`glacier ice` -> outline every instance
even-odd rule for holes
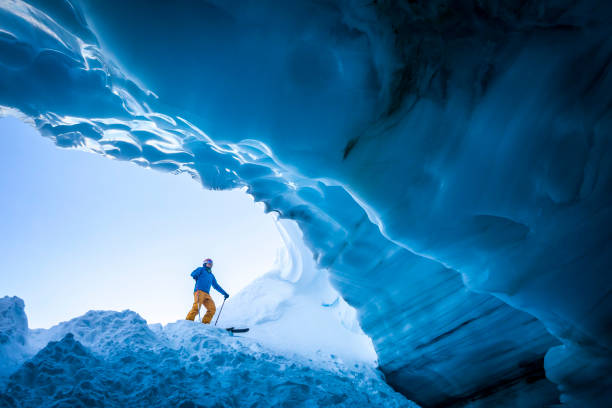
[[[132,1],[118,9],[111,1],[5,1],[0,3],[0,104],[2,112],[23,117],[60,146],[79,148],[163,171],[188,173],[208,189],[244,188],[270,210],[297,222],[319,266],[328,269],[330,282],[356,311],[363,330],[371,337],[382,369],[393,387],[426,406],[480,404],[539,406],[558,402],[571,406],[606,406],[612,399],[608,375],[612,370],[612,302],[611,251],[612,151],[610,143],[612,83],[610,72],[612,4],[595,0],[524,2],[473,1],[389,2],[328,1],[209,1],[199,4]]]
[[[135,312],[93,311],[47,330],[43,329],[32,330],[24,336],[17,329],[9,333],[3,329],[11,325],[22,329],[25,316],[21,299],[4,297],[0,302],[1,308],[16,311],[21,318],[17,321],[10,316],[1,316],[2,335],[8,335],[12,344],[24,341],[29,349],[9,378],[0,375],[0,405],[9,407],[65,406],[110,407],[139,406],[216,407],[235,406],[333,406],[354,404],[385,407],[417,407],[389,387],[372,366],[348,365],[336,360],[315,360],[282,354],[248,338],[231,337],[225,330],[184,320],[164,326],[150,326]],[[0,344],[0,350],[7,346]]]

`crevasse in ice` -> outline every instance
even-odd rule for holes
[[[539,406],[559,401],[570,406],[601,406],[610,402],[612,294],[610,241],[612,184],[610,133],[612,86],[610,71],[612,4],[593,0],[526,2],[469,1],[374,1],[221,1],[162,3],[134,0],[118,8],[112,1],[0,2],[0,107],[30,122],[60,146],[88,150],[158,170],[189,173],[207,189],[244,188],[271,211],[297,222],[320,267],[328,269],[331,283],[356,311],[363,330],[370,336],[390,385],[425,406],[464,404]]]

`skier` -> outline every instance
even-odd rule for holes
[[[194,302],[192,308],[185,319],[193,321],[198,313],[201,305],[204,305],[207,311],[202,319],[202,323],[209,324],[214,316],[216,309],[214,302],[209,293],[211,285],[227,299],[230,296],[218,284],[211,270],[213,262],[209,257],[203,261],[203,266],[195,269],[190,275],[196,280],[194,291]]]

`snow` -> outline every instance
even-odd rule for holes
[[[135,312],[94,311],[47,329],[28,329],[23,300],[15,297],[0,299],[1,314],[0,383],[6,386],[0,397],[7,406],[45,406],[57,403],[78,406],[139,406],[144,404],[182,406],[271,406],[342,406],[352,404],[375,406],[416,406],[390,388],[379,371],[372,341],[362,332],[354,312],[331,286],[326,273],[317,267],[296,223],[288,220],[279,220],[277,226],[285,244],[279,252],[275,268],[226,301],[217,327],[182,320],[165,326],[158,324],[150,325]],[[249,333],[231,336],[223,327],[250,327]],[[138,386],[134,388],[132,378],[138,378]]]
[[[28,354],[27,342],[28,328],[27,318],[24,310],[25,306],[23,301],[16,297],[5,297],[0,299],[0,377],[6,376],[18,367]]]
[[[464,404],[542,406],[560,403],[576,406],[607,406],[612,400],[607,373],[612,372],[612,297],[610,232],[612,228],[612,148],[610,144],[612,79],[609,67],[612,3],[593,0],[528,2],[468,1],[456,7],[445,1],[418,2],[296,1],[207,1],[194,12],[186,3],[168,4],[133,0],[118,10],[111,3],[79,0],[35,6],[19,1],[0,3],[0,103],[3,112],[17,112],[60,146],[83,149],[165,172],[186,172],[208,189],[242,188],[280,217],[296,221],[320,269],[328,270],[330,283],[340,295],[338,315],[345,312],[343,300],[355,309],[361,328],[372,340],[379,363],[391,385],[409,397],[430,405]],[[288,277],[279,271],[261,279],[237,304],[257,300],[248,315],[234,312],[228,303],[228,318],[262,324],[252,335],[271,340],[273,326],[295,321],[281,317],[293,313],[312,328],[317,303],[334,304],[335,300],[307,292],[312,281],[291,268]],[[290,311],[286,299],[298,299],[303,310]],[[301,344],[305,354],[318,352]]]
[[[0,390],[0,405],[10,407],[60,406],[178,406],[182,407],[261,406],[346,406],[354,404],[385,407],[417,407],[389,387],[374,367],[356,364],[348,365],[335,358],[314,360],[280,352],[248,337],[231,336],[224,329],[184,320],[164,326],[157,325],[150,327],[138,314],[127,310],[122,312],[106,311],[93,311],[47,330],[38,328],[23,336],[17,330],[7,331],[12,321],[9,315],[2,318],[3,333],[10,333],[10,342],[27,341],[29,353],[2,383]],[[23,303],[20,299],[4,297],[1,304],[23,311]],[[4,369],[7,361],[3,358],[0,364]]]
[[[298,354],[314,359],[334,357],[349,363],[363,363],[375,366],[377,359],[371,339],[364,334],[359,325],[355,310],[349,306],[330,285],[327,273],[319,269],[313,260],[312,253],[304,244],[301,232],[295,222],[288,220],[278,220],[277,226],[285,245],[279,252],[276,266],[273,270],[257,279],[246,288],[227,300],[218,323],[230,327],[250,327],[249,336],[277,349]]]

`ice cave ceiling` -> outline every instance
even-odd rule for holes
[[[482,405],[541,406],[559,401],[571,406],[604,406],[611,401],[612,297],[612,144],[612,2],[590,0],[528,1],[463,0],[425,1],[344,0],[163,2],[138,0],[120,3],[89,0],[0,1],[0,105],[3,113],[21,116],[62,147],[76,147],[163,171],[189,173],[207,188],[224,189],[243,186],[269,209],[298,222],[320,265],[329,269],[332,283],[358,312],[363,329],[373,340],[389,384],[424,406]]]

